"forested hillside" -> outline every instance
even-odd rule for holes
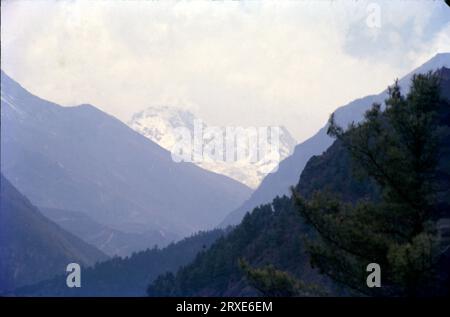
[[[292,199],[286,197],[274,199],[272,203],[254,209],[234,231],[214,244],[209,251],[199,255],[194,262],[178,271],[176,275],[168,274],[158,277],[148,290],[149,296],[234,296],[279,293],[277,288],[282,289],[298,281],[310,286],[319,285],[319,291],[334,295],[350,291],[354,294],[362,294],[352,284],[356,278],[361,286],[366,281],[360,275],[365,266],[351,267],[374,259],[390,266],[387,273],[395,275],[399,268],[408,271],[408,275],[389,276],[391,283],[384,294],[416,295],[418,280],[414,287],[408,285],[422,273],[415,263],[426,255],[415,251],[417,240],[425,236],[439,243],[438,227],[434,227],[435,221],[443,217],[449,217],[449,147],[450,107],[447,99],[450,88],[450,70],[444,68],[437,72],[439,89],[435,89],[434,74],[417,78],[410,96],[403,97],[394,91],[389,102],[391,109],[386,119],[377,106],[367,114],[367,124],[353,127],[355,136],[367,131],[382,131],[383,138],[377,139],[378,152],[387,170],[406,178],[397,180],[412,191],[408,195],[418,203],[413,203],[419,215],[429,209],[429,215],[416,221],[423,221],[415,230],[408,217],[415,219],[414,213],[397,217],[408,210],[407,204],[397,197],[378,174],[364,173],[350,148],[341,137],[322,155],[314,157],[309,161],[295,189],[304,204],[294,205]],[[402,124],[393,132],[389,126],[383,133],[383,124],[390,121],[391,112],[404,116],[396,120],[423,132],[423,136],[405,132],[404,142],[414,142],[428,158],[437,160],[434,166],[431,161],[417,167],[422,157],[413,151],[410,158],[405,157],[409,152],[405,149],[398,153],[391,148],[397,143],[390,140],[402,131]],[[443,291],[448,276],[445,272],[448,256],[437,251],[433,274],[437,273],[439,283],[437,292]],[[354,250],[360,250],[368,259],[356,261],[342,250],[341,246],[353,246]],[[324,275],[319,275],[310,265],[311,254],[315,263]],[[341,277],[348,278],[349,286],[343,281],[331,283],[326,274],[336,281]],[[433,193],[433,200],[426,206],[419,201],[428,201],[428,193]],[[374,114],[380,117],[380,126],[373,126]],[[414,260],[409,257],[407,249],[419,255]],[[389,261],[384,261],[388,247],[394,253],[388,255]],[[333,200],[326,200],[327,196],[316,197],[319,192],[323,195],[330,194]],[[407,108],[398,108],[396,99],[403,100],[401,106]],[[435,229],[428,231],[427,222]],[[424,285],[436,280],[429,278]],[[368,144],[376,141],[370,136]],[[398,236],[405,234],[409,240]],[[245,260],[248,264],[243,266],[241,260]],[[390,233],[391,228],[400,232]],[[295,292],[287,295],[303,295]],[[251,267],[262,268],[259,272]],[[378,214],[369,214],[372,209]]]
[[[15,290],[12,294],[20,296],[144,296],[147,285],[157,276],[167,271],[175,271],[181,266],[191,262],[198,253],[204,251],[215,241],[226,232],[222,230],[213,230],[206,232],[202,232],[172,244],[163,249],[156,248],[150,249],[136,253],[129,257],[124,258],[116,257],[108,261],[98,264],[91,268],[83,269],[81,273],[82,284],[82,288],[68,288],[66,285],[66,275],[61,275],[52,279],[41,282],[32,286]]]
[[[271,204],[267,204],[254,209],[252,213],[246,215],[241,224],[234,229],[228,236],[220,238],[207,252],[198,255],[194,262],[178,271],[175,275],[171,273],[161,276],[149,287],[148,294],[152,296],[254,296],[259,294],[254,288],[250,286],[245,275],[238,262],[243,259],[256,266],[274,265],[278,269],[291,272],[295,276],[312,283],[325,284],[325,279],[310,267],[308,258],[304,252],[302,233],[308,233],[308,227],[304,225],[294,207],[289,197],[276,198]]]

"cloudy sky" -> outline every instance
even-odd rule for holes
[[[126,122],[133,113],[150,106],[165,105],[190,109],[211,125],[228,126],[252,126],[285,125],[298,140],[304,140],[320,128],[334,109],[356,98],[382,91],[395,77],[400,77],[438,53],[450,51],[450,10],[443,1],[351,1],[225,1],[195,2],[175,1],[2,1],[1,16],[1,68],[32,92],[46,99],[69,106],[88,102]]]

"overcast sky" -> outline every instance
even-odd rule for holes
[[[215,1],[211,2],[103,1],[2,1],[1,16],[1,68],[37,96],[65,105],[90,103],[126,122],[132,114],[149,106],[166,105],[190,109],[211,125],[229,125],[252,126],[285,125],[299,141],[309,137],[321,127],[334,109],[356,98],[380,92],[397,77],[404,75],[439,52],[450,52],[450,10],[443,1],[285,1]]]

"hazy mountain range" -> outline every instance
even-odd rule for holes
[[[221,224],[223,226],[234,224],[238,224],[246,213],[258,205],[270,202],[275,196],[280,195],[288,194],[290,186],[297,183],[303,169],[310,158],[316,155],[320,155],[331,145],[333,141],[326,133],[328,124],[325,124],[314,136],[296,146],[293,154],[281,162],[277,172],[270,174],[263,180],[261,184],[253,193],[249,199],[225,218]],[[368,110],[374,102],[383,103],[387,95],[387,91],[386,90],[376,95],[370,95],[353,101],[348,104],[338,108],[335,112],[335,117],[338,124],[345,127],[353,121],[357,122],[361,120],[366,110]],[[399,83],[403,90],[407,91],[409,86],[410,80],[414,73],[422,73],[442,67],[450,67],[450,53],[437,54],[437,55],[421,66],[400,79]]]
[[[167,233],[163,235],[159,232],[151,230],[137,233],[131,232],[121,231],[100,223],[92,219],[88,214],[78,211],[49,208],[40,208],[42,214],[56,223],[62,228],[72,233],[81,238],[86,242],[98,248],[108,255],[112,256],[116,255],[124,257],[129,255],[136,251],[144,250],[155,245],[162,247],[166,246],[171,241],[179,240],[179,236],[175,234]]]
[[[28,284],[32,284],[65,272],[66,266],[70,263],[74,262],[84,266],[91,266],[97,262],[107,260],[107,256],[95,248],[60,227],[42,215],[38,209],[25,197],[12,186],[8,180],[1,174],[0,216],[0,294]]]
[[[34,96],[2,72],[1,77],[1,170],[11,183],[36,206],[43,209],[63,210],[60,215],[54,212],[47,214],[64,226],[65,217],[72,217],[70,229],[76,234],[89,229],[84,223],[88,218],[110,229],[110,234],[105,234],[97,240],[94,236],[98,230],[93,230],[82,237],[106,252],[118,250],[136,250],[142,248],[142,241],[146,241],[149,246],[158,243],[163,244],[201,230],[214,227],[228,212],[241,204],[252,193],[248,187],[228,177],[207,171],[191,163],[175,163],[168,151],[136,132],[120,121],[88,104],[72,107],[63,107]],[[118,231],[128,235],[128,246],[123,245],[124,238],[117,238]],[[70,212],[83,212],[89,217],[83,219]]]
[[[200,119],[189,111],[174,107],[162,106],[156,106],[150,107],[133,115],[131,119],[128,123],[130,127],[169,151],[171,151],[177,141],[176,128],[185,128],[194,136],[194,121]],[[212,160],[207,160],[194,163],[205,169],[221,174],[225,175],[249,186],[255,189],[267,175],[267,171],[271,171],[276,167],[276,163],[270,161],[260,160],[253,162],[249,159],[241,159],[231,162]],[[279,138],[279,149],[280,161],[291,155],[296,144],[296,141],[285,127],[281,126]],[[267,141],[269,147],[272,143],[272,138],[268,136]],[[201,121],[204,129],[208,127],[208,123]],[[243,147],[246,145],[238,142],[237,147]],[[187,147],[186,150],[192,150],[192,147]],[[204,144],[209,140],[206,136]]]
[[[274,264],[307,281],[329,283],[310,268],[299,233],[294,240],[292,232],[307,233],[309,229],[298,218],[289,198],[273,199],[278,195],[288,194],[289,186],[297,184],[297,189],[307,196],[316,190],[327,187],[341,194],[348,201],[377,195],[377,190],[366,182],[356,183],[351,176],[348,159],[341,146],[326,135],[326,125],[314,136],[296,147],[293,155],[283,160],[277,172],[268,175],[254,193],[246,186],[228,177],[211,172],[189,163],[175,163],[167,150],[92,106],[62,107],[34,96],[2,72],[1,77],[1,151],[0,293],[21,287],[18,295],[126,295],[135,296],[142,295],[147,284],[155,281],[150,290],[151,295],[256,295],[255,290],[250,288],[236,264],[238,258],[246,258],[253,265]],[[342,125],[361,120],[363,113],[375,102],[382,102],[386,96],[385,92],[358,99],[336,110],[337,122]],[[65,266],[72,261],[87,266],[105,261],[86,271],[91,287],[81,294],[67,289],[63,283]],[[155,244],[163,245],[202,229],[212,228],[226,216],[222,224],[239,224],[247,211],[253,213],[229,233],[215,230],[188,238],[164,248],[144,251],[123,259],[115,258],[108,260],[107,255],[130,255],[133,251],[149,249]],[[450,67],[450,53],[438,55],[400,80],[400,86],[406,91],[413,73],[422,73],[445,66]],[[156,141],[162,142],[177,125],[166,118],[163,114],[156,120],[158,129],[151,131]],[[443,69],[443,96],[449,98],[449,69]],[[189,119],[179,123],[187,127],[194,117],[176,112],[175,117]],[[441,168],[448,172],[448,161],[446,156],[441,159]],[[448,190],[438,198],[448,201]],[[174,273],[181,267],[177,273],[157,276],[167,271]],[[443,152],[449,155],[447,141]],[[273,202],[255,209],[264,202]],[[443,122],[448,126],[448,116]]]

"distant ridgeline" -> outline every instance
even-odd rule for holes
[[[148,295],[153,296],[231,296],[266,295],[296,295],[291,277],[316,286],[321,291],[314,294],[328,293],[333,295],[348,294],[349,290],[336,284],[310,267],[310,258],[303,240],[304,237],[314,238],[312,227],[303,221],[291,198],[285,197],[275,198],[272,203],[255,208],[228,236],[220,238],[207,252],[199,254],[191,264],[182,268],[175,274],[169,273],[158,277],[148,288]],[[341,201],[353,204],[359,200],[376,201],[381,200],[381,188],[372,180],[365,176],[355,177],[350,154],[340,141],[335,141],[331,147],[321,155],[312,157],[307,164],[295,189],[306,199],[310,198],[318,191],[329,191],[338,196]],[[441,137],[439,150],[440,154],[437,166],[437,175],[439,187],[436,191],[438,211],[434,215],[438,218],[450,218],[450,138]],[[250,281],[249,276],[245,274],[240,260],[245,260],[250,266],[263,268],[267,265],[273,265],[268,271],[273,281],[262,281],[267,284],[279,282],[283,285],[285,291],[271,292],[270,286],[265,288]],[[448,270],[450,266],[448,245],[446,246],[441,261],[436,269],[442,284],[440,291],[448,294],[449,284]],[[450,108],[448,102],[444,102],[438,110],[438,124],[444,136],[450,131]],[[450,100],[450,69],[443,68],[439,71],[441,92],[441,97]],[[287,275],[281,275],[283,270]]]

